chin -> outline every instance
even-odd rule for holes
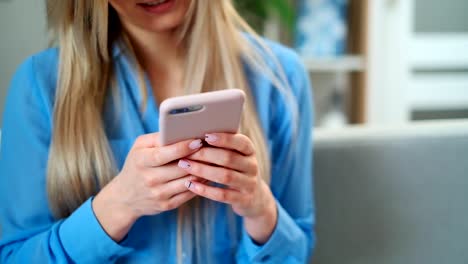
[[[175,29],[179,27],[183,23],[183,19],[180,19],[172,17],[169,17],[165,18],[158,18],[150,19],[140,26],[146,31],[148,31],[156,33],[161,33],[174,30]]]
[[[109,0],[110,4],[117,12],[123,24],[133,28],[136,27],[148,32],[165,32],[173,30],[183,24],[187,10],[192,0],[137,0],[133,1],[125,0]]]
[[[141,17],[147,20],[142,26],[147,30],[155,32],[161,32],[175,29],[183,23],[189,5],[189,1],[185,0],[144,0],[145,2],[137,5],[141,12],[143,13]],[[156,5],[151,5],[151,3],[160,3]]]

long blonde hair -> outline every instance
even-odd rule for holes
[[[105,101],[110,89],[115,83],[112,55],[112,48],[115,42],[126,38],[116,14],[106,0],[47,0],[48,22],[49,28],[59,45],[59,74],[54,109],[54,122],[47,177],[47,184],[49,199],[52,211],[57,218],[67,217],[87,199],[96,193],[111,180],[117,173],[103,125],[102,113]],[[289,90],[286,77],[274,55],[254,32],[238,14],[230,0],[213,1],[209,0],[192,0],[188,9],[184,23],[180,27],[180,40],[186,49],[185,89],[187,93],[197,93],[216,89],[237,87],[247,93],[246,104],[241,122],[241,132],[251,138],[254,144],[259,162],[259,173],[267,183],[270,179],[270,160],[265,138],[261,128],[250,88],[245,75],[244,63],[268,77],[277,88],[287,95]],[[193,232],[198,240],[202,231],[198,210],[193,214],[188,206],[179,209],[179,231],[183,222],[195,228]],[[182,232],[178,232],[178,255],[180,260]],[[144,75],[141,66],[137,63],[140,76]],[[145,86],[141,83],[142,94],[146,94]],[[269,58],[277,70],[273,72]],[[125,44],[132,50],[131,44],[127,40]],[[133,53],[133,59],[137,61]]]

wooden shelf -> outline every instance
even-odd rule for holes
[[[360,72],[365,70],[364,60],[362,56],[354,55],[347,55],[342,57],[318,58],[304,58],[303,61],[307,69],[311,72]]]

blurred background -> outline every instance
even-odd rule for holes
[[[311,75],[315,97],[316,117],[316,126],[337,128],[352,124],[393,124],[432,119],[468,118],[468,21],[465,14],[468,9],[468,1],[462,0],[273,0],[266,1],[234,0],[241,13],[259,33],[292,47],[298,51]],[[6,91],[12,75],[18,64],[31,54],[47,47],[48,42],[44,12],[44,1],[10,0],[0,0],[0,109],[3,109]]]
[[[255,23],[257,29],[269,38],[277,39],[297,50],[301,56],[311,75],[315,97],[315,105],[317,112],[317,126],[333,128],[337,128],[352,124],[379,124],[390,125],[422,120],[430,120],[468,118],[468,20],[466,16],[468,0],[338,0],[252,1],[239,1],[240,6],[248,2],[251,10],[258,10],[260,5],[269,12],[258,12],[264,20],[262,28]],[[245,13],[249,14],[249,10],[240,9]]]
[[[318,240],[313,263],[340,264],[376,263],[385,264],[416,263],[436,264],[443,263],[468,263],[468,173],[468,35],[468,0],[234,0],[240,12],[257,31],[268,38],[279,41],[295,49],[299,54],[311,76],[316,118],[314,134],[314,192],[317,218],[316,231]],[[44,0],[0,0],[0,111],[3,111],[7,88],[14,71],[26,57],[47,47],[48,41],[45,18]]]
[[[468,0],[372,0],[272,0],[266,1],[234,0],[238,8],[256,30],[267,37],[282,42],[298,51],[311,75],[315,97],[317,127],[340,127],[355,123],[389,124],[431,119],[468,118],[468,20],[466,16]],[[48,42],[44,12],[44,1],[10,0],[0,0],[0,109],[3,109],[6,91],[13,72],[21,61],[31,54],[45,48]]]

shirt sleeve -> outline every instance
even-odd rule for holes
[[[237,263],[307,263],[315,243],[315,235],[314,231],[315,213],[313,198],[312,169],[312,136],[313,118],[311,89],[308,74],[297,56],[292,54],[293,62],[288,63],[286,67],[291,72],[287,73],[297,106],[297,128],[294,132],[294,118],[290,109],[283,101],[272,100],[276,113],[270,129],[273,135],[270,140],[272,167],[271,189],[276,199],[278,218],[276,226],[269,240],[263,245],[255,244],[244,229],[237,257]]]
[[[50,76],[41,63],[41,67],[35,67],[35,57],[31,57],[19,67],[11,83],[4,112],[1,144],[0,151],[0,263],[68,263],[72,262],[83,263],[100,263],[108,261],[128,253],[132,250],[116,243],[107,235],[98,222],[93,212],[90,199],[67,218],[59,220],[54,219],[48,205],[46,189],[46,171],[51,132],[51,113],[52,105],[49,92],[44,87],[44,76]]]

